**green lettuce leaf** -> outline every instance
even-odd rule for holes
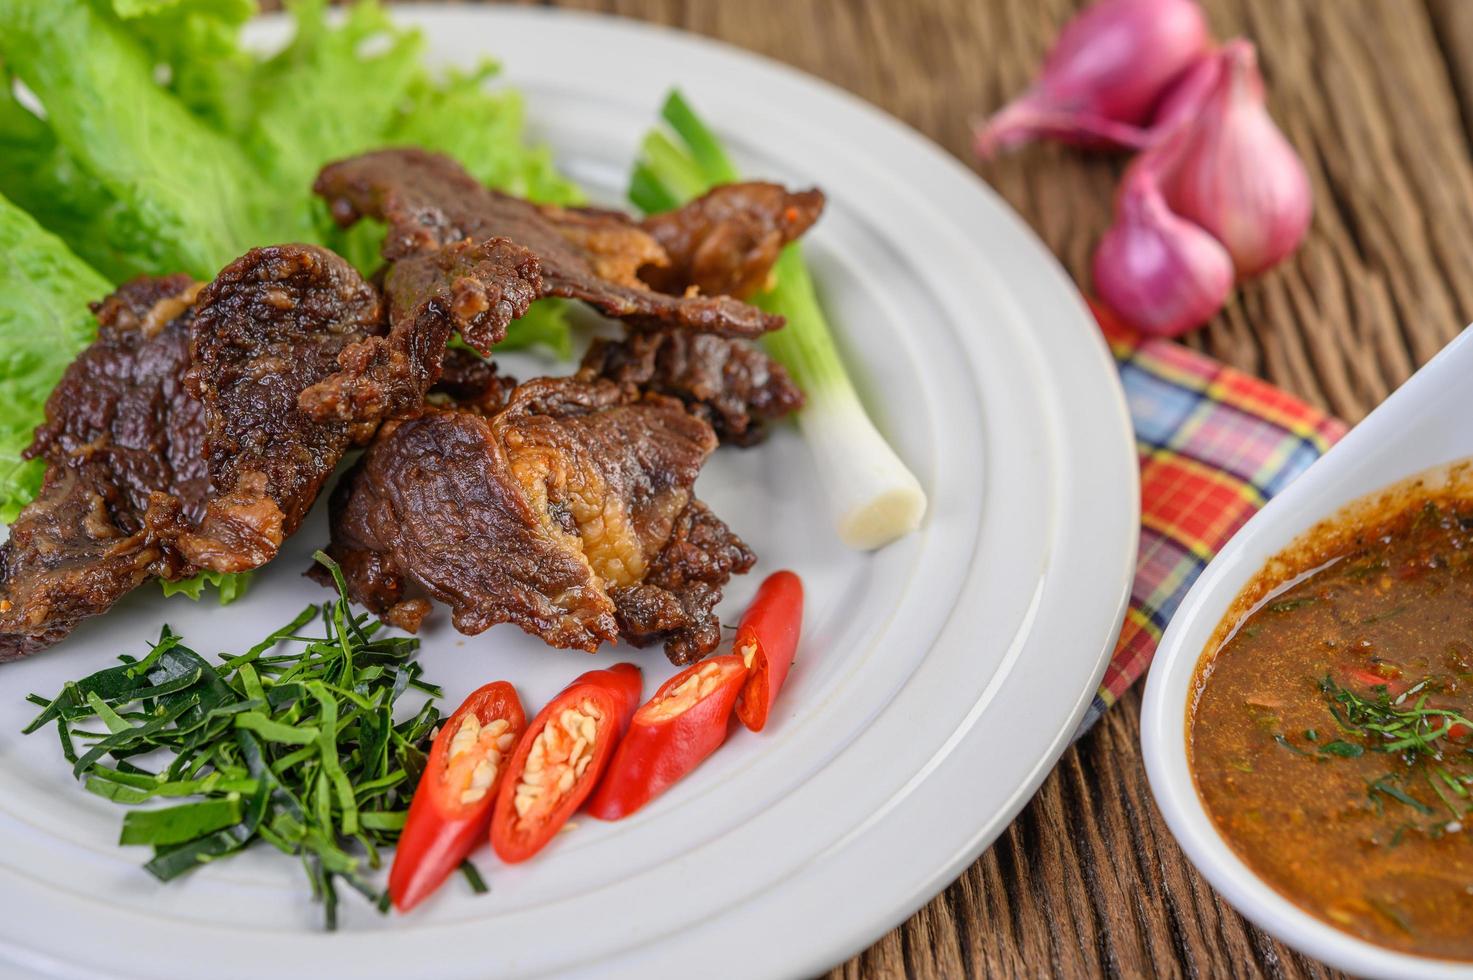
[[[310,233],[310,223],[298,201],[283,202],[272,193],[241,148],[191,114],[183,103],[154,82],[154,61],[142,43],[116,19],[83,0],[0,0],[0,51],[7,66],[37,95],[57,142],[122,205],[116,220],[109,224],[114,244],[160,271],[185,271],[205,280],[252,245],[301,238]]]
[[[565,300],[549,298],[534,302],[524,316],[510,323],[505,339],[497,346],[496,350],[516,350],[539,347],[563,360],[568,360],[573,356],[571,331],[567,311],[569,306]]]
[[[243,97],[257,61],[239,45],[240,28],[257,12],[256,0],[112,0],[111,7],[156,63],[165,69],[167,89],[176,95],[193,114],[225,133],[236,134],[242,131],[249,117],[251,101]]]
[[[244,595],[252,579],[253,572],[227,573],[205,571],[185,579],[175,581],[159,580],[164,596],[183,595],[198,602],[207,587],[214,589],[220,605],[227,605]]]
[[[7,85],[0,92],[0,193],[68,243],[81,258],[112,280],[119,281],[151,270],[151,263],[117,246],[110,227],[113,222],[127,220],[115,198],[57,141],[49,127],[15,99]]]
[[[110,284],[22,210],[0,197],[0,268],[0,520],[10,521],[39,489],[43,466],[39,461],[24,462],[20,454],[31,442],[35,426],[42,420],[45,401],[69,362],[95,335],[96,324],[86,304],[107,294]]]
[[[444,152],[460,161],[472,175],[489,186],[543,203],[578,204],[585,200],[580,188],[558,172],[546,147],[529,147],[526,137],[524,103],[519,93],[510,89],[489,90],[486,83],[499,72],[499,65],[488,60],[471,72],[452,70],[439,79],[422,71],[411,83],[406,99],[386,135],[385,145],[411,145]]]
[[[251,77],[253,114],[245,142],[246,151],[280,191],[293,197],[305,211],[314,177],[325,163],[383,145],[387,128],[419,68],[423,45],[419,33],[395,27],[385,10],[376,4],[359,4],[349,8],[341,25],[331,28],[326,21],[324,0],[302,0],[290,6],[297,25],[294,39],[282,52],[260,64]]]

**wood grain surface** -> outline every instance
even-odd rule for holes
[[[1355,422],[1473,319],[1473,3],[1468,0],[1203,0],[1218,37],[1246,35],[1258,44],[1273,113],[1305,159],[1315,184],[1316,212],[1309,241],[1287,265],[1242,289],[1223,314],[1188,342]],[[1197,876],[1169,835],[1151,799],[1139,754],[1139,692],[1132,692],[1059,764],[1030,805],[989,851],[955,883],[869,950],[835,969],[833,977],[1092,976],[1327,976],[1330,971],[1282,947],[1239,917]],[[994,163],[978,166],[969,151],[969,120],[994,109],[1029,83],[1050,40],[1081,0],[559,0],[558,5],[607,11],[681,27],[768,55],[841,85],[901,118],[971,165],[1025,217],[1086,289],[1091,246],[1106,226],[1120,160],[1037,146]]]

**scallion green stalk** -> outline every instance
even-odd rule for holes
[[[918,528],[927,507],[926,497],[919,483],[873,424],[843,363],[798,244],[788,245],[774,267],[770,287],[753,300],[760,308],[785,316],[787,326],[763,338],[769,352],[786,367],[808,400],[798,417],[799,428],[814,455],[836,530],[846,545],[863,551],[879,548]],[[656,129],[642,143],[643,155],[633,172],[629,195],[632,202],[646,212],[666,211],[719,185],[741,179],[722,144],[677,91],[670,92],[660,114],[685,147]]]
[[[846,545],[861,550],[877,549],[918,528],[926,510],[926,497],[919,483],[873,424],[848,376],[823,313],[798,243],[787,247],[775,265],[772,288],[755,298],[759,306],[787,317],[787,326],[764,337],[767,350],[788,369],[808,400],[796,420],[817,461],[819,474],[837,531]]]

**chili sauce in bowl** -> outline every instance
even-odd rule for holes
[[[1392,950],[1473,962],[1473,570],[1473,489],[1456,481],[1436,489],[1416,480],[1325,522],[1269,563],[1228,610],[1196,672],[1189,697],[1188,758],[1197,791],[1219,833],[1242,861],[1292,903],[1344,932]]]

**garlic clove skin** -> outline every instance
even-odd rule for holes
[[[1170,212],[1150,169],[1134,165],[1127,173],[1116,207],[1116,222],[1102,237],[1093,257],[1094,289],[1099,298],[1125,321],[1147,335],[1174,337],[1201,325],[1222,308],[1234,284],[1233,261],[1225,249],[1208,231]]]
[[[1219,54],[1221,64],[1215,86],[1190,122],[1183,124],[1151,165],[1157,168],[1166,202],[1173,211],[1207,229],[1225,246],[1242,278],[1262,273],[1293,253],[1303,241],[1312,217],[1312,190],[1305,166],[1266,110],[1263,82],[1252,43],[1240,39],[1224,45]]]
[[[975,149],[984,158],[1042,137],[1083,145],[1115,145],[1139,149],[1150,144],[1144,125],[1167,87],[1209,47],[1210,39],[1205,18],[1195,0],[1099,0],[1071,19],[1061,31],[1049,53],[1036,84],[976,129]]]

